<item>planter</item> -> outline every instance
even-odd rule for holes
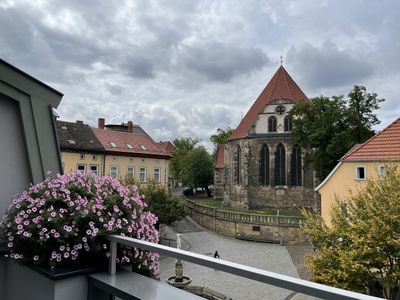
[[[11,260],[0,257],[0,299],[9,300],[20,300],[24,299],[37,300],[69,300],[67,299],[83,300],[87,300],[87,275],[100,271],[104,271],[107,267],[94,267],[72,268],[57,269],[53,271],[43,268],[22,266],[17,264]]]

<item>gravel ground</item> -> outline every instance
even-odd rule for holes
[[[295,277],[299,277],[298,273],[287,250],[284,246],[238,240],[224,237],[203,230],[186,219],[180,222],[174,227],[169,227],[165,229],[166,238],[175,238],[176,232],[182,232],[182,236],[184,240],[183,248],[190,251],[198,253],[212,256],[216,249],[219,252],[221,259],[255,267],[270,271]],[[198,286],[207,287],[234,299],[241,299],[245,300],[258,299],[284,299],[293,292],[272,286],[212,269],[185,262],[184,263],[184,274],[192,279],[192,285]],[[175,260],[164,256],[161,260],[161,279],[165,280],[169,277],[174,275]]]

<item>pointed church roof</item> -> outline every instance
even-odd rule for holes
[[[284,99],[292,101],[294,103],[308,99],[300,88],[282,65],[281,65],[267,85],[252,106],[228,140],[233,140],[247,137],[249,131],[252,125],[254,124],[259,113],[261,113],[266,105],[277,99]]]

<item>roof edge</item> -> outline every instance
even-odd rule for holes
[[[339,162],[335,167],[321,183],[318,187],[315,188],[315,191],[319,191],[319,189],[323,187],[326,183],[333,175],[337,170],[343,163],[344,162],[340,161]]]

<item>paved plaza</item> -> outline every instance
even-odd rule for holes
[[[182,233],[183,241],[183,249],[201,254],[212,256],[217,249],[221,258],[225,260],[259,268],[270,271],[295,277],[299,277],[298,273],[285,246],[245,241],[228,238],[205,231],[189,221],[189,218],[179,222],[175,225],[166,229],[166,238],[176,239],[176,232]],[[223,272],[189,263],[184,262],[184,275],[189,276],[192,280],[192,285],[206,287],[230,297],[233,299],[241,299],[245,300],[256,299],[284,299],[293,293],[288,290],[278,288],[251,280],[233,275]],[[161,262],[161,279],[164,281],[169,277],[174,275],[175,260],[168,257],[162,257]]]

